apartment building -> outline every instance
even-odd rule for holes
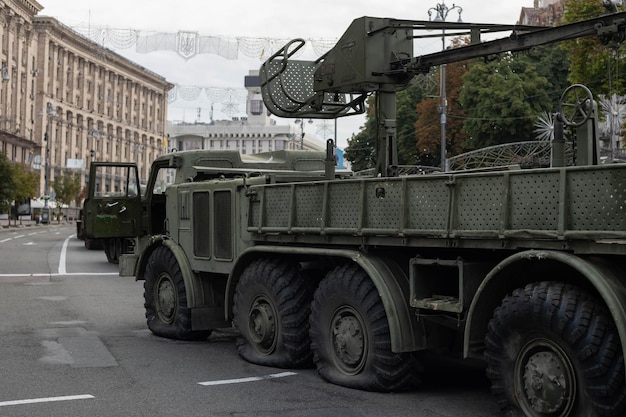
[[[11,161],[27,164],[40,172],[40,195],[46,194],[52,180],[64,170],[70,169],[80,173],[83,185],[87,182],[90,161],[131,161],[138,162],[141,180],[147,179],[151,161],[164,152],[167,124],[167,107],[168,91],[174,86],[161,76],[89,40],[53,18],[36,15],[44,8],[34,0],[0,0],[0,35],[2,44],[0,78],[5,81],[0,84],[0,148]],[[111,177],[100,180],[104,189],[114,191],[119,188],[120,178]]]

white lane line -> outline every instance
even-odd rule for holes
[[[273,374],[257,377],[250,377],[234,379],[222,380],[199,382],[198,385],[209,386],[232,384],[251,382],[285,377],[296,375],[298,373],[290,372],[282,372],[284,373]]]
[[[0,407],[5,406],[10,406],[31,404],[52,402],[67,401],[79,400],[88,399],[94,399],[95,397],[91,395],[75,395],[71,396],[53,397],[44,398],[40,398],[20,400],[8,401],[0,402]]]
[[[68,244],[70,239],[76,235],[70,235],[64,242],[62,248],[60,256],[59,266],[58,273],[60,275],[65,275],[66,273],[66,257]]]
[[[66,273],[62,274],[58,273],[26,273],[18,274],[20,273],[12,274],[0,274],[0,277],[45,277],[68,276],[115,276],[119,275],[119,272],[102,273],[80,272],[75,273]]]

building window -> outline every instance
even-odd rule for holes
[[[263,105],[262,100],[251,100],[250,103],[250,110],[251,114],[256,115],[261,115],[263,110]]]

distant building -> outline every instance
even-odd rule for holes
[[[567,0],[534,0],[534,5],[532,8],[528,7],[522,7],[518,24],[524,25],[547,26],[554,26],[562,21],[565,9],[565,4]]]
[[[37,61],[37,44],[38,38],[34,30],[33,23],[34,17],[43,7],[37,2],[33,0],[5,0],[0,3],[0,109],[0,151],[6,154],[9,161],[30,165],[34,159],[34,155],[39,152],[40,141],[35,136],[34,121],[37,110],[35,87],[35,78],[38,72]]]
[[[271,119],[262,99],[258,71],[250,71],[250,75],[246,76],[244,84],[248,92],[246,107],[247,117],[235,117],[230,120],[220,120],[207,123],[180,123],[168,122],[168,129],[169,137],[168,146],[169,150],[214,149],[235,149],[244,154],[264,152],[288,149],[298,149],[321,150],[325,149],[325,144],[307,131],[307,125],[312,121],[305,119],[299,119],[294,123],[278,124],[275,120]]]
[[[69,168],[81,173],[82,184],[86,184],[89,161],[138,161],[141,179],[146,180],[151,161],[165,151],[168,91],[174,86],[162,77],[99,45],[80,35],[53,18],[36,15],[44,8],[35,0],[1,0],[0,5],[0,80],[0,151],[4,152],[10,161],[24,164],[40,172],[40,195],[45,194],[45,183],[49,184],[62,171]],[[105,189],[113,191],[118,187],[119,178],[103,179]]]

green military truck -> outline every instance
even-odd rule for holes
[[[433,65],[594,34],[605,43],[623,40],[626,16],[622,13],[551,29],[523,28],[524,34],[413,58],[412,37],[417,29],[441,29],[435,23],[373,18],[356,19],[334,49],[314,63],[290,59],[303,42],[294,40],[264,63],[260,72],[264,101],[272,112],[284,117],[337,117],[363,111],[365,97],[372,91],[378,95],[379,144],[376,172],[368,178],[334,170],[332,142],[326,152],[283,151],[244,156],[236,152],[200,150],[166,154],[153,162],[145,196],[139,194],[136,165],[94,162],[90,171],[89,196],[84,206],[86,238],[124,239],[119,258],[120,275],[144,280],[147,325],[155,335],[178,339],[204,338],[214,329],[234,326],[240,333],[236,347],[243,358],[253,363],[289,369],[315,365],[321,377],[333,383],[363,390],[394,391],[414,386],[420,377],[420,352],[430,351],[452,356],[485,360],[493,392],[503,410],[519,416],[623,416],[626,412],[624,353],[626,346],[626,164],[598,164],[597,107],[589,90],[578,84],[563,94],[560,117],[576,139],[575,161],[568,161],[560,121],[557,125],[550,168],[524,169],[515,166],[485,171],[442,172],[426,175],[398,175],[395,148],[395,93],[412,77]],[[445,30],[466,29],[475,37],[482,31],[513,28],[448,23]],[[103,177],[120,180],[115,190],[101,189]]]

